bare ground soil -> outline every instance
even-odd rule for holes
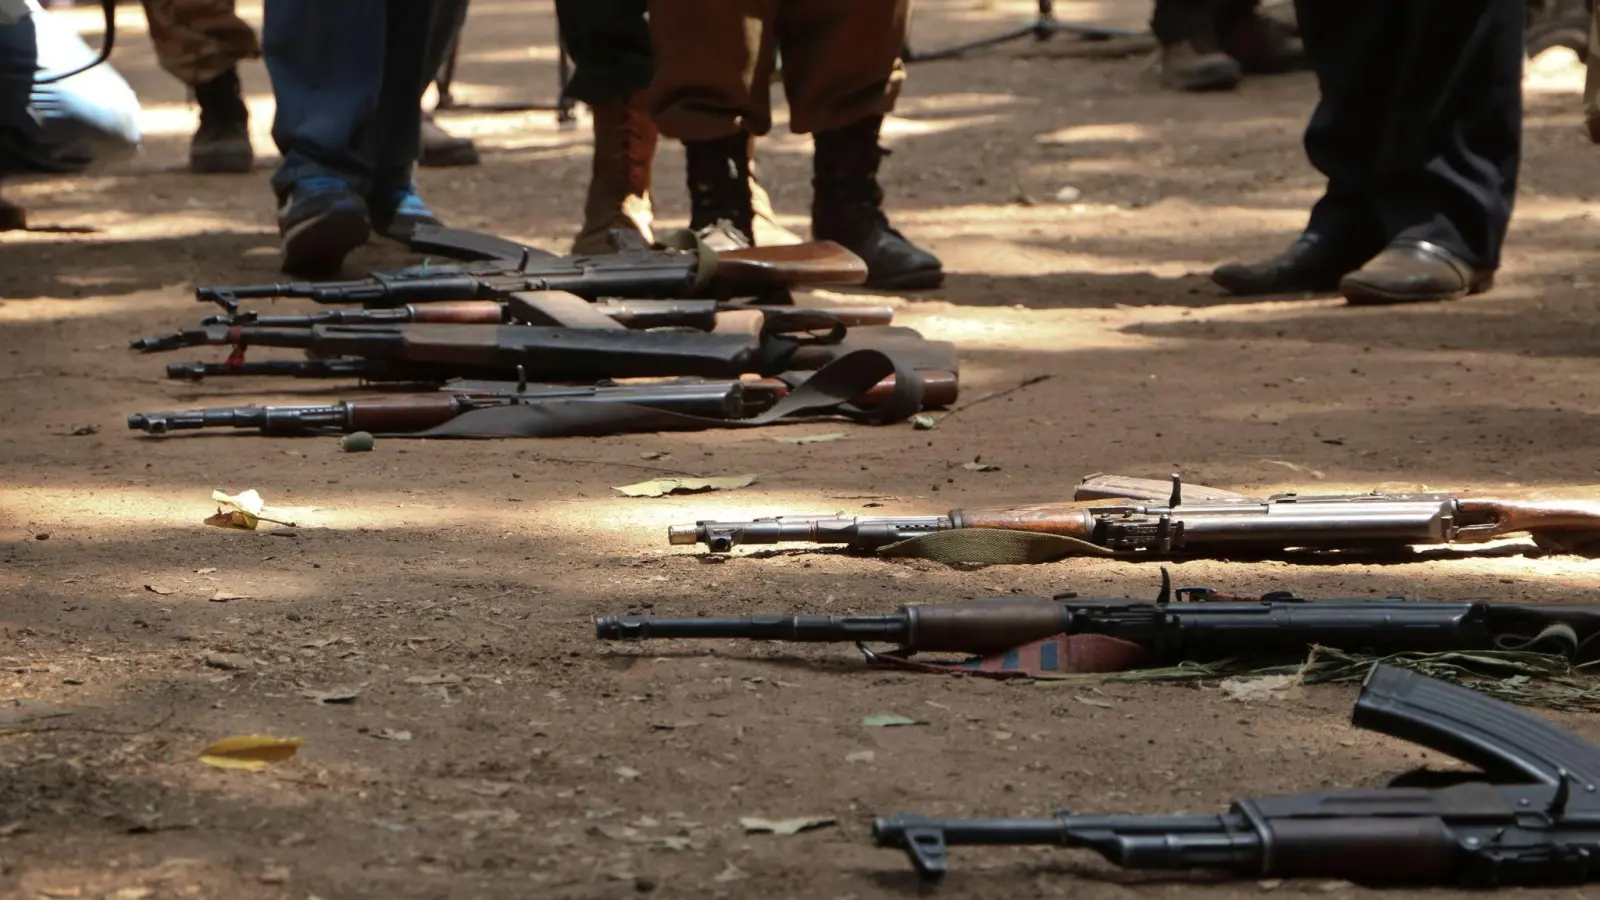
[[[865,671],[849,648],[680,643],[616,649],[593,641],[591,614],[875,613],[906,603],[1018,592],[1150,596],[1159,578],[1154,566],[1096,561],[965,571],[816,552],[741,553],[720,562],[665,544],[668,523],[782,512],[911,513],[1067,497],[1082,474],[1113,470],[1263,491],[1600,483],[1594,194],[1600,154],[1579,132],[1578,70],[1551,64],[1530,74],[1523,189],[1499,287],[1486,297],[1412,309],[1350,309],[1330,297],[1237,303],[1204,278],[1215,262],[1274,253],[1292,236],[1319,187],[1298,143],[1315,91],[1309,74],[1249,80],[1237,93],[1180,97],[1151,85],[1144,56],[1098,59],[1068,37],[913,67],[885,177],[896,222],[946,259],[948,286],[925,296],[891,297],[904,323],[961,344],[965,403],[1047,374],[1048,380],[960,411],[931,432],[816,423],[760,431],[519,442],[380,442],[372,454],[341,454],[333,439],[142,438],[123,428],[128,412],[273,400],[310,403],[353,393],[353,386],[166,382],[161,359],[129,355],[123,342],[197,320],[194,284],[274,280],[276,238],[265,176],[193,177],[182,169],[195,112],[154,62],[131,7],[116,61],[145,99],[150,136],[144,157],[105,173],[8,185],[42,231],[0,236],[0,578],[4,698],[71,710],[0,735],[0,892],[27,898],[686,897],[896,898],[920,895],[903,859],[868,843],[871,817],[899,812],[982,815],[1219,809],[1233,796],[1376,784],[1424,757],[1416,748],[1349,728],[1353,688],[1312,687],[1297,699],[1242,705],[1210,685],[1068,688]],[[561,249],[576,227],[587,166],[585,135],[541,113],[445,115],[485,148],[481,167],[420,173],[424,194],[450,221]],[[1174,578],[1244,593],[1286,588],[1321,597],[1415,592],[1432,598],[1580,599],[1600,584],[1595,564],[1515,545],[1476,554],[1428,553],[1387,564],[1180,563]],[[1077,852],[961,849],[940,895],[974,898],[1360,895],[1351,885],[1173,882],[1120,874]],[[550,98],[555,60],[548,4],[474,3],[459,91],[468,100]],[[952,1],[919,4],[914,38],[925,46],[1014,24],[1030,6]],[[238,733],[304,737],[297,758],[259,773],[214,770],[195,759],[208,742]],[[762,145],[765,176],[789,225],[803,229],[809,159],[805,139],[777,132]],[[293,536],[205,527],[212,489],[252,489],[293,513]],[[761,475],[751,489],[690,497],[626,499],[611,488],[664,473]],[[740,817],[833,816],[838,824],[791,837],[744,834]],[[663,219],[682,221],[681,161],[668,148],[658,164]],[[1138,24],[1144,4],[1063,4],[1062,17]],[[245,68],[262,155],[272,104],[263,68]],[[405,260],[399,248],[375,246],[350,262],[352,272]],[[885,711],[925,720],[920,727],[863,728],[858,719]],[[354,703],[320,704],[301,692],[359,686]],[[796,447],[772,439],[833,431],[845,439]],[[1571,714],[1557,719],[1599,739],[1600,722]],[[219,652],[244,657],[240,671],[206,665]]]

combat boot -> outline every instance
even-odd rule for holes
[[[1219,19],[1217,27],[1220,49],[1237,62],[1242,72],[1253,74],[1276,74],[1295,70],[1304,66],[1305,56],[1303,44],[1290,25],[1264,15],[1251,4],[1232,11]]]
[[[472,139],[452,135],[436,123],[432,114],[426,114],[422,117],[418,166],[431,168],[440,167],[473,166],[479,163],[479,154]]]
[[[752,215],[752,234],[756,246],[778,246],[803,243],[803,238],[778,223],[768,193],[761,185],[756,174],[756,137],[749,136],[747,147]]]
[[[200,112],[199,126],[191,141],[189,168],[194,173],[247,173],[252,170],[254,158],[249,133],[249,114],[242,97],[241,86],[236,69],[229,69],[221,75],[195,86],[194,91]]]
[[[599,105],[592,108],[594,141],[591,178],[586,199],[584,224],[573,245],[572,253],[584,255],[602,254],[649,247],[653,241],[651,226],[653,216],[651,192],[652,167],[658,141],[658,132],[644,105],[643,93],[636,93],[621,103]]]
[[[686,168],[691,210],[689,227],[706,245],[715,250],[729,250],[754,246],[753,177],[750,170],[750,137],[741,130],[727,137],[703,141],[685,141]]]
[[[25,209],[0,197],[0,231],[17,230],[26,230],[27,225]]]
[[[1189,39],[1162,45],[1160,50],[1158,64],[1160,85],[1170,89],[1195,92],[1233,89],[1240,83],[1243,74],[1240,63],[1225,53],[1211,47],[1209,41]]]
[[[868,264],[868,287],[907,290],[939,287],[943,280],[942,263],[936,257],[913,244],[891,226],[882,208],[883,192],[876,176],[882,159],[889,152],[878,144],[882,117],[871,117],[838,129],[814,133],[812,228],[813,239],[836,241],[861,257]]]

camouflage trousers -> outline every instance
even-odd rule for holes
[[[234,0],[142,0],[153,45],[161,67],[186,84],[192,86],[208,81],[235,67],[241,60],[259,58],[261,53],[257,37],[252,28],[234,13]]]

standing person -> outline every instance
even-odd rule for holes
[[[264,9],[263,52],[278,104],[272,135],[284,159],[270,181],[278,201],[285,272],[322,275],[338,270],[348,252],[365,243],[373,229],[402,241],[417,224],[440,222],[417,195],[411,172],[420,148],[421,95],[439,67],[452,34],[439,23],[453,21],[461,0],[267,0]]]
[[[869,272],[867,285],[889,289],[931,288],[943,283],[942,263],[892,228],[883,209],[884,195],[876,175],[887,152],[878,142],[884,115],[893,109],[905,72],[898,57],[906,41],[908,0],[703,0],[649,0],[649,17],[657,69],[648,102],[662,133],[685,142],[693,228],[708,228],[723,222],[748,243],[753,229],[747,166],[738,164],[752,136],[765,135],[771,128],[770,85],[777,49],[783,54],[782,77],[790,109],[790,131],[814,135],[812,233],[815,239],[836,241],[865,259]]]
[[[261,52],[254,30],[235,13],[234,0],[143,0],[148,28],[160,67],[192,89],[200,114],[199,126],[190,143],[189,170],[198,173],[247,173],[253,168],[254,156],[249,133],[249,114],[243,98],[237,67],[242,60],[260,58]]]
[[[190,170],[197,173],[247,173],[253,169],[254,155],[249,132],[249,114],[243,98],[237,67],[241,61],[260,58],[261,52],[254,30],[235,13],[235,0],[142,0],[149,31],[160,67],[192,89],[201,119],[190,144]],[[422,124],[422,150],[418,164],[426,166],[468,165],[477,163],[476,148],[469,139],[452,136],[425,118]],[[464,2],[459,15],[448,23],[440,23],[455,35],[465,17]]]
[[[1290,70],[1303,62],[1303,49],[1289,27],[1260,13],[1260,0],[1155,0],[1150,28],[1160,44],[1158,69],[1161,86],[1184,91],[1226,90],[1237,86],[1244,74],[1274,74]]]
[[[1238,295],[1339,290],[1353,305],[1448,300],[1490,289],[1513,207],[1520,158],[1524,9],[1523,0],[1298,0],[1297,9],[1302,37],[1322,94],[1305,133],[1308,159],[1329,181],[1302,234],[1282,255],[1262,263],[1223,265],[1213,272],[1215,282]]]
[[[655,71],[650,29],[646,19],[646,0],[557,0],[556,9],[561,35],[573,62],[573,73],[564,94],[590,107],[594,138],[591,178],[586,198],[584,220],[571,251],[577,254],[600,254],[648,246],[653,242],[652,167],[660,135],[646,108],[645,93]],[[742,148],[730,148],[739,158],[726,163],[746,171],[756,242],[766,245],[797,243],[800,239],[777,224],[767,194],[754,175],[754,140]],[[721,250],[734,242],[704,233],[700,236]]]

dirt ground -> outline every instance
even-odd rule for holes
[[[945,258],[949,284],[925,296],[889,297],[903,323],[962,346],[964,403],[1048,374],[1048,380],[961,411],[932,431],[819,423],[748,432],[480,443],[380,441],[372,454],[341,454],[333,438],[140,437],[123,426],[128,412],[264,401],[313,403],[354,393],[353,385],[166,382],[163,358],[130,355],[125,341],[197,321],[194,284],[276,280],[267,78],[259,62],[245,66],[262,162],[253,176],[192,177],[182,169],[196,111],[154,63],[136,7],[122,6],[116,62],[146,102],[147,153],[107,173],[7,185],[43,230],[0,236],[0,541],[4,682],[0,770],[0,892],[23,898],[782,897],[866,900],[920,895],[902,856],[869,845],[871,818],[894,813],[1037,816],[1064,805],[1083,812],[1217,810],[1234,796],[1373,784],[1420,761],[1418,749],[1349,727],[1353,687],[1312,687],[1299,699],[1241,705],[1211,685],[1068,688],[865,671],[849,647],[668,643],[616,648],[594,641],[591,614],[863,613],[999,593],[1153,596],[1155,566],[1097,561],[965,571],[807,551],[708,559],[665,542],[667,524],[778,513],[935,513],[957,506],[1065,499],[1088,472],[1164,475],[1255,491],[1600,483],[1594,198],[1600,155],[1580,134],[1579,68],[1546,59],[1530,74],[1523,187],[1498,289],[1471,301],[1406,309],[1349,309],[1333,298],[1236,302],[1204,277],[1217,261],[1275,253],[1292,235],[1319,188],[1298,141],[1316,90],[1309,74],[1248,80],[1237,93],[1180,97],[1150,83],[1145,55],[1097,60],[1069,37],[912,67],[885,176],[896,223]],[[421,172],[422,192],[449,221],[560,249],[575,229],[587,167],[586,125],[558,130],[549,112],[442,116],[482,145],[481,167]],[[1600,568],[1518,543],[1494,552],[1428,555],[1387,565],[1191,562],[1173,566],[1174,579],[1242,593],[1288,588],[1316,597],[1408,593],[1434,598],[1578,599],[1600,586]],[[1363,895],[1344,883],[1184,883],[1121,875],[1076,851],[960,848],[940,895],[978,900]],[[549,3],[474,2],[457,92],[465,100],[550,99],[556,82]],[[921,2],[913,38],[925,47],[1025,20],[1029,3]],[[807,141],[780,132],[762,143],[765,176],[788,225],[805,227]],[[261,772],[221,771],[196,759],[208,742],[239,733],[305,738],[296,758]],[[212,490],[253,489],[292,515],[293,535],[206,528]],[[664,473],[760,475],[753,488],[693,497],[626,499],[611,488]],[[837,824],[789,837],[743,833],[740,817],[831,816]],[[1062,18],[1138,25],[1144,3],[1060,3]],[[682,160],[667,147],[658,166],[662,218],[683,221]],[[886,711],[926,721],[921,727],[863,728],[860,717]],[[351,273],[407,258],[377,245],[350,261]],[[359,687],[355,702],[325,705],[303,693]],[[837,431],[845,439],[796,447],[773,439]],[[1600,740],[1600,721],[1555,717]],[[45,705],[71,715],[27,720]]]

